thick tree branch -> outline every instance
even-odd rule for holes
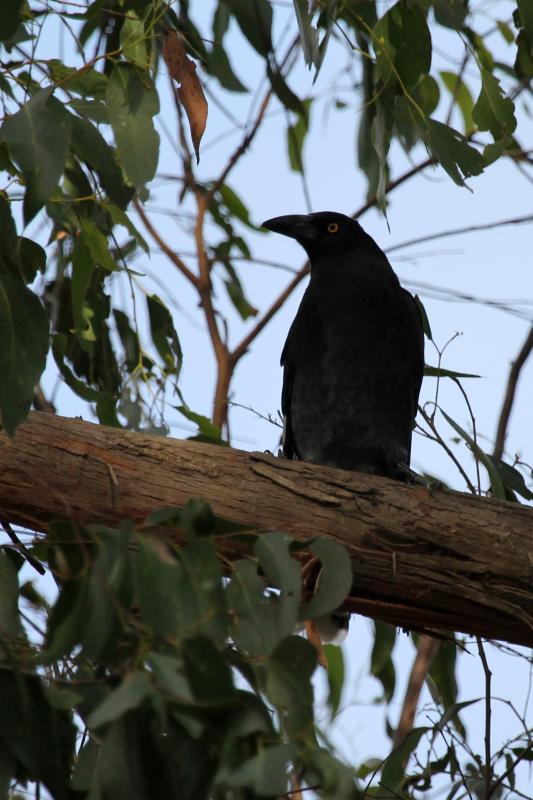
[[[533,348],[533,326],[532,326],[515,360],[511,365],[506,391],[498,423],[493,458],[497,460],[501,459],[503,454],[506,435],[519,377],[521,370]]]
[[[403,627],[424,630],[453,630],[533,646],[533,510],[522,505],[397,483],[392,480],[198,443],[154,437],[34,412],[12,440],[0,433],[0,517],[11,523],[45,531],[50,520],[65,518],[82,523],[98,521],[115,525],[125,517],[141,522],[149,511],[165,505],[182,505],[195,495],[207,498],[216,514],[253,528],[282,530],[302,541],[322,534],[346,545],[351,555],[354,580],[345,608]],[[243,547],[226,539],[220,545],[227,560],[242,556]]]

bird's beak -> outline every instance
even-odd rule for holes
[[[262,223],[262,227],[274,232],[299,240],[308,240],[317,238],[317,230],[307,215],[287,215],[270,219]]]

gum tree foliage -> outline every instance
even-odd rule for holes
[[[397,184],[388,155],[394,141],[410,153],[421,143],[425,156],[412,173],[436,164],[460,187],[503,158],[528,163],[528,146],[517,127],[517,105],[528,98],[533,69],[533,5],[519,0],[495,27],[508,46],[506,62],[495,60],[487,42],[490,32],[464,0],[402,0],[385,4],[356,0],[295,0],[290,34],[280,37],[273,22],[277,7],[266,0],[218,0],[209,31],[198,30],[190,14],[195,3],[154,0],[84,0],[78,3],[5,0],[0,9],[2,123],[0,129],[0,408],[3,430],[12,437],[32,407],[50,409],[39,383],[46,365],[104,424],[166,433],[168,411],[178,411],[199,429],[195,438],[222,444],[227,432],[227,400],[237,363],[307,271],[304,266],[281,295],[259,310],[247,300],[237,265],[251,256],[247,235],[254,230],[247,202],[230,184],[231,171],[246,155],[270,105],[280,107],[290,167],[305,176],[304,140],[313,123],[313,98],[299,98],[291,87],[291,68],[302,59],[317,74],[334,41],[349,53],[358,163],[368,182],[368,204],[386,212],[388,195]],[[33,540],[31,564],[51,574],[59,590],[51,608],[31,580],[18,577],[30,551],[13,543],[0,552],[0,797],[13,797],[26,788],[58,798],[246,798],[319,796],[324,798],[425,797],[433,786],[447,786],[448,797],[499,797],[514,786],[514,766],[532,758],[528,731],[484,758],[469,749],[458,711],[453,636],[439,647],[428,678],[438,714],[434,725],[414,729],[383,763],[345,764],[336,756],[324,720],[315,719],[312,678],[317,668],[316,650],[294,627],[338,607],[350,589],[350,567],[345,553],[331,543],[316,540],[305,547],[322,565],[321,581],[311,599],[302,589],[300,546],[276,531],[258,536],[214,517],[203,500],[192,500],[186,508],[158,510],[137,530],[126,519],[116,530],[95,526],[81,529],[64,520],[52,524],[46,538]],[[179,390],[182,352],[176,319],[162,286],[158,294],[131,262],[149,249],[148,238],[160,248],[196,295],[212,345],[217,375],[212,421],[191,409]],[[263,63],[262,93],[239,146],[209,180],[196,177],[202,130],[202,85],[209,84],[208,103],[222,93],[250,94],[226,41],[230,28],[248,43]],[[160,137],[155,124],[169,75],[180,81],[173,141],[182,161],[177,205],[188,223],[192,255],[180,256],[162,238],[146,206],[159,165]],[[482,451],[474,438],[448,418],[488,471],[493,495],[531,499],[520,469]],[[394,630],[377,623],[370,671],[382,682],[384,703],[394,693]],[[465,56],[460,70],[436,72],[432,67],[432,40],[443,29],[461,39]],[[334,718],[342,700],[343,666],[341,650],[328,645],[329,713]],[[242,321],[256,317],[234,350],[229,348],[219,298],[222,290]],[[217,558],[216,541],[220,536],[240,536],[252,555],[228,568]],[[68,58],[50,57],[46,39],[60,26],[69,42]],[[181,545],[161,542],[157,531],[181,531]],[[427,374],[457,381],[465,377],[437,366]],[[425,415],[428,431],[436,436],[433,417]]]

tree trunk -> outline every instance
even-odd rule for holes
[[[262,530],[278,529],[300,540],[324,534],[344,544],[351,553],[354,579],[352,592],[344,608],[406,628],[430,631],[455,630],[533,647],[533,510],[526,506],[447,491],[405,485],[392,480],[276,458],[267,455],[185,441],[149,436],[34,412],[12,440],[0,433],[0,519],[35,530],[45,530],[49,521],[63,517],[80,523],[99,522],[114,524],[127,517],[139,522],[154,508],[184,505],[190,497],[205,496],[218,516]],[[225,542],[225,555],[231,558],[243,553]]]

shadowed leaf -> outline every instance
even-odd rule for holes
[[[0,135],[8,144],[10,155],[20,168],[25,178],[26,186],[23,203],[24,223],[29,223],[47,201],[56,187],[64,170],[70,139],[71,118],[61,103],[52,96],[53,88],[49,87],[36,92],[30,100],[15,114],[6,118],[0,130]]]
[[[159,136],[154,127],[153,118],[159,111],[159,97],[152,80],[147,73],[131,64],[117,63],[114,67],[108,82],[106,97],[106,105],[110,122],[112,126],[121,163],[128,177],[138,190],[142,190],[147,182],[155,176],[159,155]]]

